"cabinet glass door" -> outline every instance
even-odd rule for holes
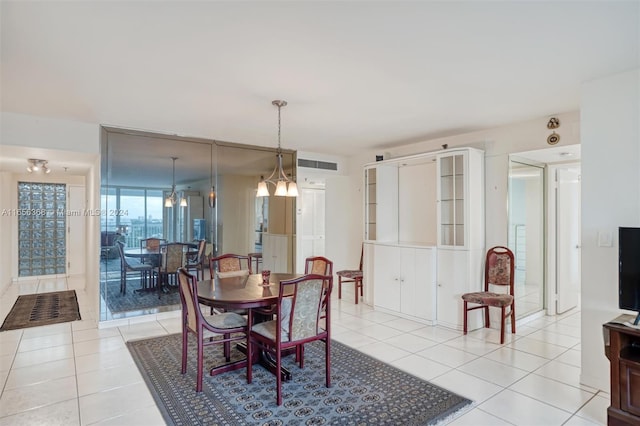
[[[439,158],[440,170],[439,174],[440,182],[440,245],[451,246],[465,246],[464,213],[465,204],[464,193],[464,154],[443,156]]]
[[[365,169],[365,240],[375,241],[377,239],[376,230],[376,215],[377,199],[376,194],[377,188],[377,169],[375,168]]]

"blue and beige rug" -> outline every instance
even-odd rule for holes
[[[276,406],[276,377],[260,366],[255,366],[253,384],[247,384],[245,369],[210,377],[208,368],[224,363],[221,344],[205,348],[205,370],[203,392],[195,393],[196,370],[195,339],[190,335],[189,362],[186,375],[180,374],[181,356],[181,334],[175,334],[156,338],[128,342],[129,349],[167,423],[171,425],[321,425],[325,424],[372,425],[427,425],[436,424],[455,416],[470,406],[471,401],[393,367],[337,342],[332,342],[332,388],[325,388],[324,343],[316,342],[305,345],[305,368],[301,370],[294,364],[292,355],[284,360],[284,365],[292,372],[293,380],[283,383],[283,406]],[[232,359],[239,359],[245,356],[233,348]]]

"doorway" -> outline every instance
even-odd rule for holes
[[[540,311],[544,308],[544,271],[545,224],[544,215],[545,208],[544,185],[544,165],[516,156],[509,156],[509,177],[508,206],[509,218],[508,245],[514,254],[515,260],[515,301],[517,318],[521,318]]]
[[[509,183],[509,246],[516,256],[516,311],[518,318],[545,310],[547,315],[561,314],[579,306],[579,297],[581,284],[580,269],[581,242],[580,231],[580,144],[518,153],[510,156]],[[526,287],[532,277],[530,273],[533,268],[529,255],[531,247],[522,254],[523,236],[525,246],[532,243],[530,229],[515,228],[522,220],[522,208],[538,213],[542,209],[542,226],[536,234],[536,239],[542,240],[542,265],[535,271],[542,271],[541,281],[541,292],[537,293]],[[529,186],[529,197],[535,191],[540,202],[522,200],[522,186]],[[525,300],[519,302],[518,281],[525,283]],[[532,181],[544,182],[541,191]],[[519,199],[517,191],[521,191]],[[525,184],[524,179],[530,180]]]

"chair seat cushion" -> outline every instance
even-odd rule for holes
[[[203,316],[205,320],[212,326],[216,328],[223,329],[230,329],[243,327],[247,325],[247,321],[246,318],[236,313],[230,312],[226,312],[219,314],[211,315],[207,315]]]
[[[485,305],[489,306],[498,307],[508,306],[512,304],[513,300],[513,296],[508,294],[489,292],[476,292],[472,293],[467,293],[462,295],[462,299],[467,302]]]
[[[335,272],[338,276],[350,279],[362,278],[363,276],[363,271],[359,270],[343,270],[341,271]]]
[[[256,324],[251,328],[252,332],[259,334],[271,340],[276,341],[276,329],[278,320],[273,320]],[[282,341],[284,342],[288,341],[288,334],[283,330],[281,334],[282,336]]]

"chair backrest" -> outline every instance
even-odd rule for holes
[[[124,242],[120,241],[116,241],[116,245],[121,261],[121,269],[125,269],[130,267],[129,264],[126,259],[124,252]]]
[[[485,291],[489,291],[490,285],[509,286],[509,294],[514,295],[514,256],[511,250],[503,246],[497,246],[488,250],[485,262]]]
[[[196,259],[197,263],[202,263],[202,261],[204,257],[206,246],[206,240],[203,239],[198,242],[198,252],[197,257]]]
[[[333,276],[333,262],[326,258],[319,256],[314,257],[310,257],[306,258],[305,263],[305,274],[313,274],[329,276]]]
[[[184,264],[184,244],[180,243],[171,243],[164,246],[164,250],[162,254],[162,269],[164,272],[171,273],[176,272],[178,268],[182,267]]]
[[[140,247],[149,250],[158,250],[160,246],[160,245],[165,244],[168,242],[164,239],[153,237],[150,238],[142,239],[140,241]]]
[[[364,247],[364,243],[362,243],[361,248],[361,254],[359,263],[359,267],[358,270],[363,271],[363,257]]]
[[[210,269],[211,277],[213,278],[216,271],[223,273],[246,270],[250,271],[249,257],[244,255],[230,254],[223,254],[223,255],[211,258],[210,263]]]
[[[322,333],[320,319],[326,317],[325,323],[328,331],[330,320],[330,300],[333,278],[329,276],[317,274],[311,274],[290,280],[280,281],[279,293],[277,305],[277,316],[280,320],[280,326],[276,333],[278,342],[287,341],[287,339],[283,339],[282,333],[287,334],[289,343],[313,338]]]
[[[197,280],[196,276],[190,274],[183,268],[178,268],[178,274],[180,297],[182,305],[182,310],[183,320],[189,329],[197,333],[199,330],[199,323],[201,320],[198,301],[197,303]]]

